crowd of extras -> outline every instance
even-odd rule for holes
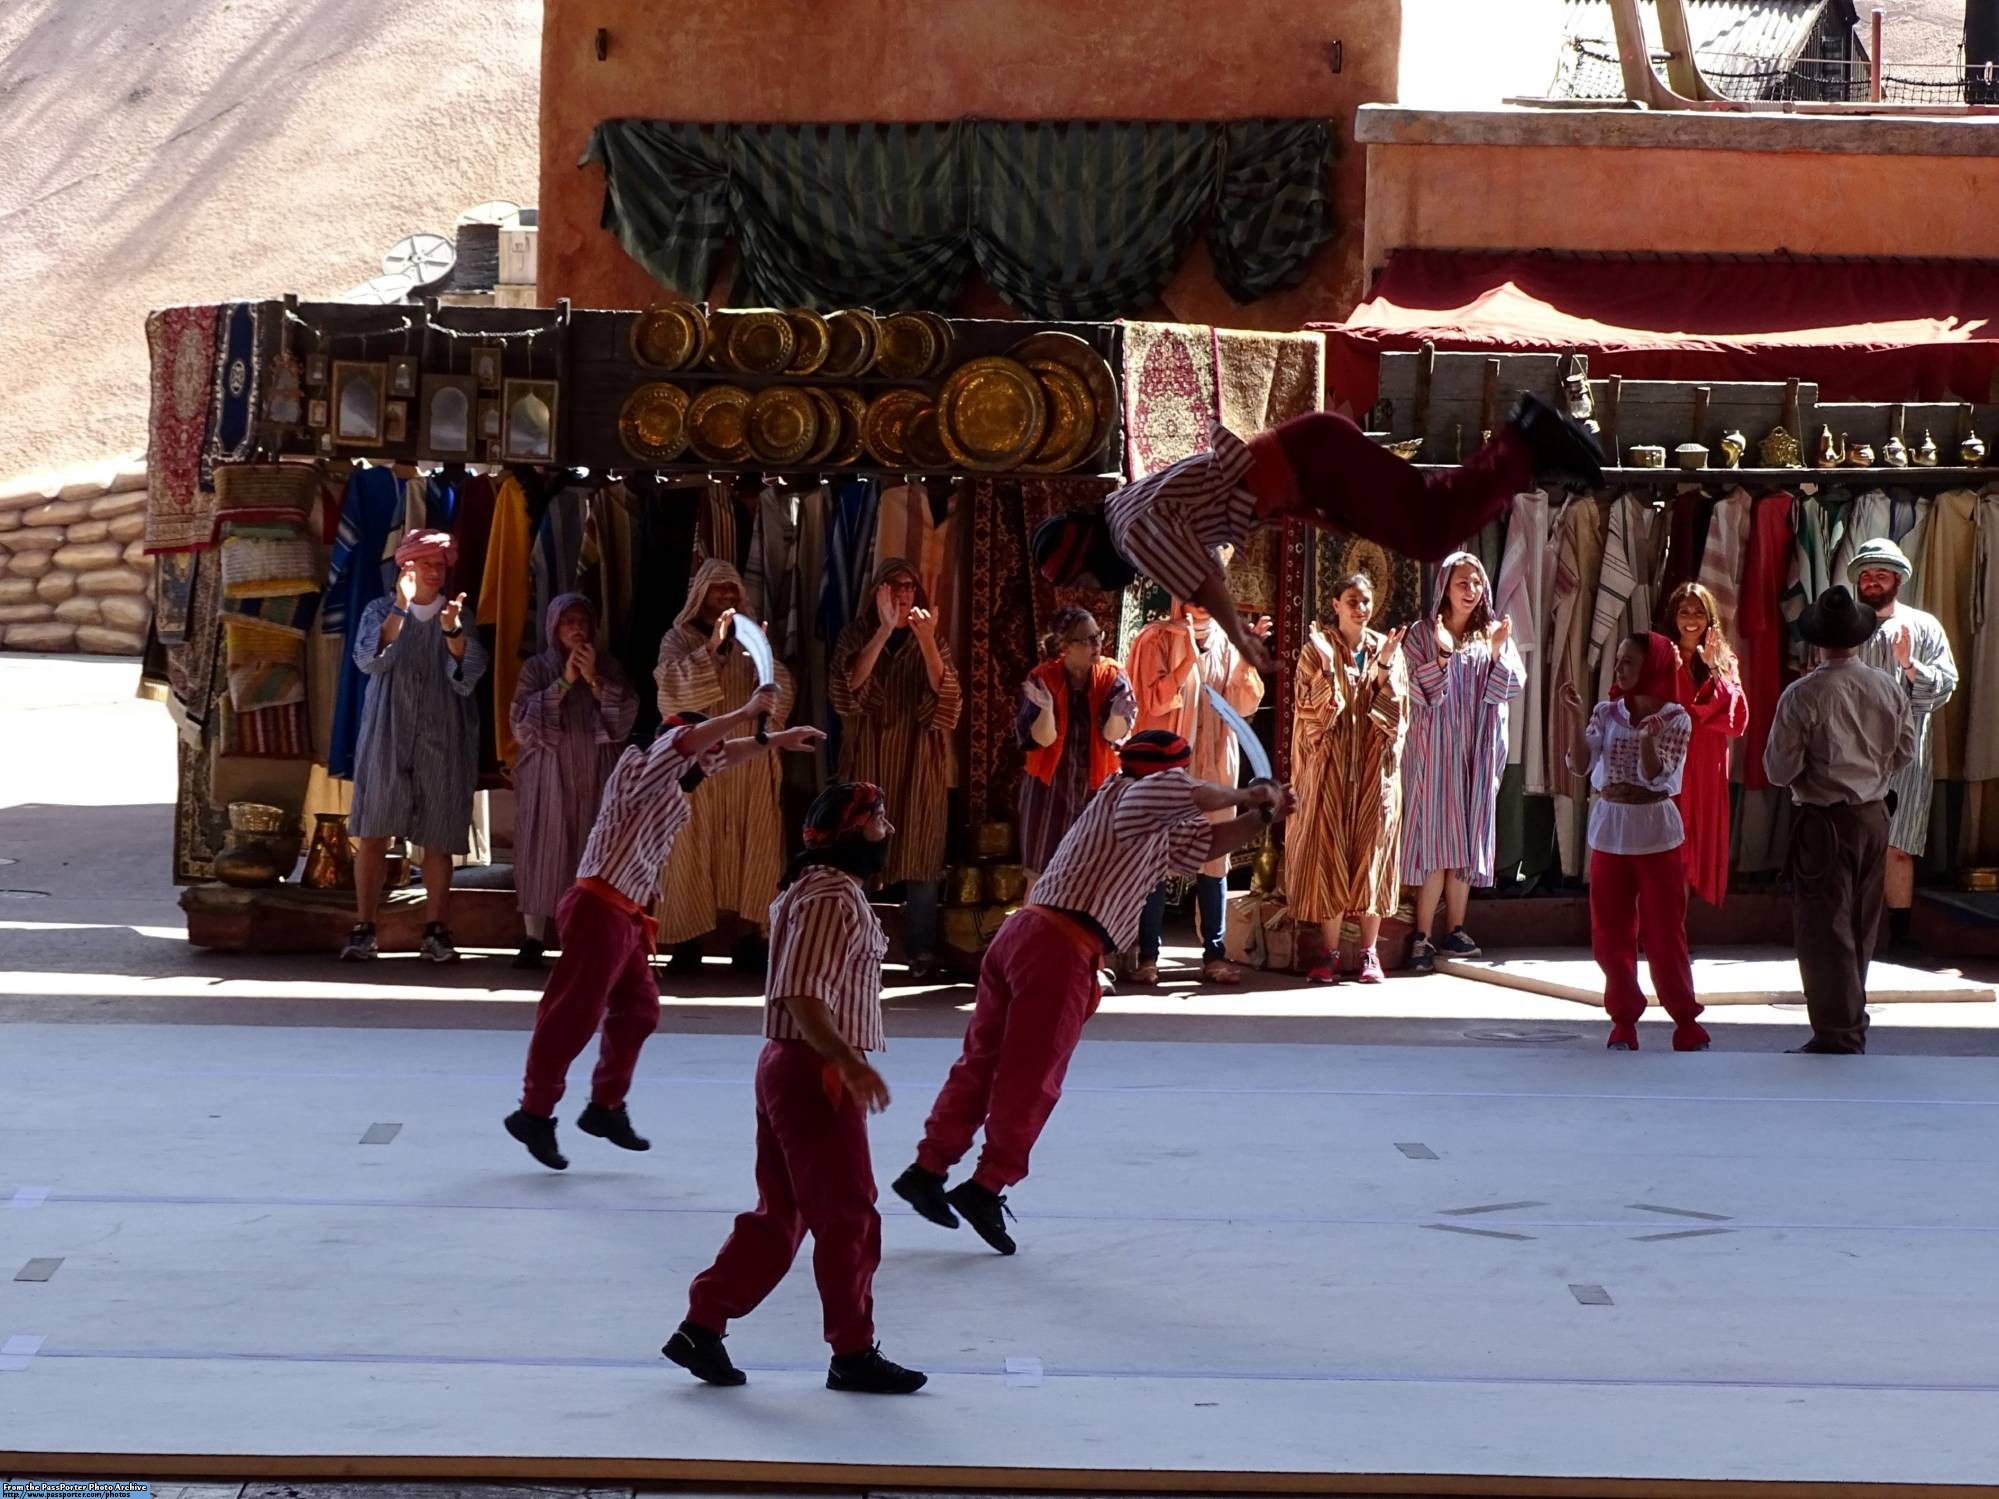
[[[887,1359],[876,1342],[872,1288],[882,1243],[866,1119],[891,1101],[871,1056],[884,1046],[882,896],[900,896],[910,977],[934,973],[952,754],[962,697],[948,643],[914,567],[889,557],[828,661],[828,697],[839,718],[838,772],[794,830],[782,825],[783,756],[824,754],[824,731],[787,722],[795,687],[783,663],[753,663],[734,626],[744,584],[727,562],[704,563],[661,647],[655,683],[663,723],[647,745],[630,744],[637,698],[604,650],[590,602],[565,594],[547,607],[546,649],[525,664],[512,710],[523,968],[557,954],[539,1003],[519,1103],[503,1127],[544,1168],[567,1169],[555,1115],[573,1062],[601,1035],[578,1132],[631,1152],[649,1150],[626,1105],[640,1051],[660,1019],[656,956],[682,967],[725,916],[740,930],[735,960],[764,972],[763,1047],[755,1070],[756,1201],[689,1289],[687,1314],[661,1351],[711,1385],[742,1384],[723,1339],[783,1278],[810,1232],[834,1390],[911,1394],[926,1376]],[[1480,953],[1465,926],[1470,891],[1491,884],[1509,705],[1528,687],[1523,659],[1479,560],[1463,551],[1441,558],[1427,613],[1382,631],[1369,577],[1341,578],[1296,655],[1289,785],[1242,771],[1261,757],[1248,724],[1275,670],[1267,623],[1234,610],[1215,555],[1242,525],[1240,474],[1257,456],[1218,429],[1216,450],[1124,491],[1125,546],[1161,576],[1183,575],[1186,596],[1109,661],[1097,617],[1079,608],[1055,615],[1014,718],[1024,765],[1017,818],[1028,893],[983,952],[966,1036],[892,1190],[926,1221],[1015,1253],[1010,1204],[1116,959],[1139,985],[1156,984],[1167,887],[1193,882],[1203,982],[1240,982],[1224,953],[1223,881],[1233,855],[1281,835],[1287,909],[1322,937],[1312,982],[1382,983],[1381,929],[1414,887],[1415,925],[1397,964],[1415,974]],[[1932,620],[1898,601],[1910,563],[1885,539],[1858,549],[1852,576],[1806,607],[1798,623],[1812,665],[1779,699],[1762,764],[1793,801],[1788,875],[1814,1054],[1865,1050],[1866,975],[1885,905],[1906,912],[1913,871],[1895,806],[1917,776],[1925,724],[1954,681]],[[1619,641],[1606,700],[1589,705],[1571,685],[1556,693],[1557,756],[1589,788],[1589,912],[1613,1051],[1639,1048],[1641,943],[1677,1052],[1707,1050],[1687,939],[1688,894],[1726,888],[1730,745],[1747,721],[1742,679],[1713,597],[1693,583],[1669,596],[1656,628]],[[370,959],[391,840],[419,844],[427,900],[424,958],[455,958],[446,922],[453,856],[467,850],[484,651],[448,587],[456,543],[429,530],[404,538],[396,588],[363,615],[354,657],[368,675],[350,823],[357,845],[358,921],[341,956]],[[1530,473],[1537,441],[1585,470],[1594,444],[1529,405],[1501,437],[1519,448],[1516,468],[1377,476],[1437,496],[1461,489],[1452,535],[1474,528]],[[1128,580],[1106,539],[1121,523],[1118,503],[1108,517],[1063,517],[1037,534],[1037,567],[1052,582]],[[1347,456],[1322,473],[1299,457],[1268,482],[1294,503],[1302,480],[1328,524],[1358,513],[1339,476],[1378,450],[1325,417],[1302,434]]]

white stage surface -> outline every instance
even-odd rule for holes
[[[1085,1042],[1017,1206],[1022,1252],[1008,1260],[915,1218],[885,1188],[907,1158],[955,1046],[934,1039],[891,1042],[892,1110],[872,1125],[886,1220],[876,1308],[885,1351],[934,1375],[921,1396],[886,1401],[827,1393],[809,1251],[771,1303],[731,1332],[748,1388],[708,1390],[657,1356],[699,1271],[750,1197],[752,1037],[659,1035],[648,1050],[632,1110],[655,1150],[628,1156],[573,1130],[588,1056],[562,1112],[570,1172],[542,1172],[502,1133],[527,1039],[517,1032],[15,1024],[6,1028],[0,1083],[8,1104],[0,1183],[0,1472],[303,1477],[330,1475],[1239,1492],[1812,1496],[1980,1491],[1999,1480],[1998,1063],[1986,1060],[1448,1047]]]
[[[1496,952],[1477,959],[1438,958],[1439,972],[1602,1008],[1603,974],[1589,954],[1572,949],[1522,949]],[[1802,1003],[1804,998],[1797,962],[1790,948],[1719,948],[1694,955],[1694,991],[1703,1005]],[[1884,961],[1871,963],[1867,984],[1869,1005],[1900,1003],[1993,1003],[1996,993],[1990,984]],[[1656,991],[1648,966],[1641,958],[1639,976],[1642,991],[1656,1004]]]

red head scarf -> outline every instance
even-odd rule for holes
[[[1191,761],[1191,749],[1184,737],[1162,729],[1151,729],[1135,734],[1125,740],[1119,751],[1121,767],[1125,774],[1134,778],[1141,778],[1162,771],[1186,766]]]
[[[1648,632],[1642,637],[1646,643],[1646,657],[1639,681],[1634,691],[1636,695],[1654,698],[1663,705],[1677,702],[1680,667],[1679,654],[1671,639],[1657,632]],[[1627,694],[1614,682],[1610,694],[1611,701],[1619,701]]]
[[[398,569],[420,559],[439,556],[448,568],[456,563],[458,549],[456,541],[449,533],[439,530],[422,529],[407,532],[395,550],[394,559]]]
[[[883,793],[877,785],[864,782],[850,782],[831,785],[817,797],[808,810],[803,827],[803,843],[807,849],[823,849],[862,830],[883,804]]]

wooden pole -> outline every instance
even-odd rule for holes
[[[1872,9],[1871,24],[1870,71],[1870,101],[1879,104],[1883,98],[1883,75],[1884,67],[1882,55],[1884,11],[1880,5]]]

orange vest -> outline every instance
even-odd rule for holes
[[[1070,688],[1067,670],[1059,658],[1036,667],[1030,677],[1041,682],[1052,698],[1057,736],[1050,745],[1030,747],[1025,756],[1025,772],[1045,785],[1051,786],[1066,743]],[[1103,714],[1123,669],[1114,661],[1100,659],[1095,665],[1087,692],[1093,729],[1102,723]],[[1105,740],[1099,731],[1090,735],[1089,790],[1096,790],[1119,768],[1116,746]]]

